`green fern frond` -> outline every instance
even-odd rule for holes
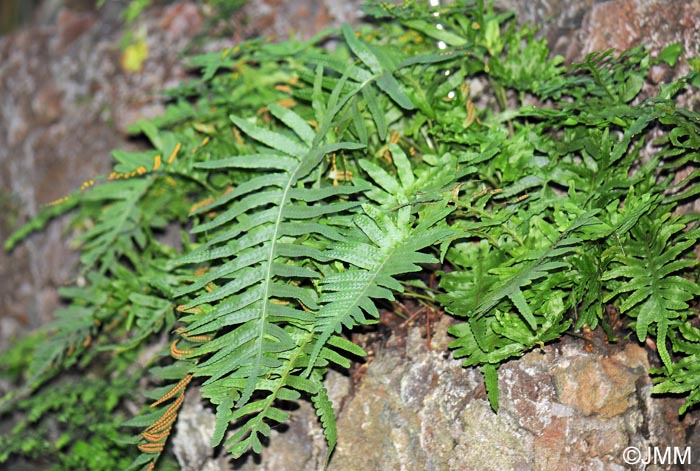
[[[666,368],[654,368],[651,373],[655,375],[653,392],[659,394],[672,394],[685,395],[685,401],[679,410],[679,414],[684,414],[690,408],[700,403],[700,347],[700,330],[688,321],[679,326],[677,335],[672,329],[670,333],[671,342],[675,351],[685,355],[674,363],[671,372]]]
[[[409,110],[414,109],[413,103],[403,90],[400,84],[392,75],[397,68],[400,62],[396,60],[396,54],[387,54],[380,48],[376,46],[373,47],[358,38],[348,24],[344,24],[342,28],[343,35],[348,45],[354,54],[368,67],[375,78],[378,87],[388,95],[399,105],[403,108]]]
[[[250,171],[265,172],[262,177],[254,177],[194,212],[195,216],[218,211],[214,218],[201,220],[191,231],[205,240],[201,246],[170,264],[173,268],[209,263],[214,265],[205,273],[189,279],[190,283],[177,290],[174,295],[192,297],[180,308],[184,311],[202,309],[202,314],[183,318],[188,324],[184,331],[188,335],[211,335],[213,340],[195,347],[184,356],[198,361],[191,371],[195,377],[205,377],[202,394],[217,405],[217,430],[224,430],[229,422],[237,422],[240,426],[226,445],[236,457],[249,449],[260,452],[261,437],[270,434],[269,421],[284,422],[288,415],[275,405],[277,401],[296,399],[299,390],[313,395],[318,386],[298,376],[298,370],[307,366],[305,352],[314,320],[305,310],[317,310],[318,304],[316,292],[306,280],[317,280],[321,274],[312,265],[331,258],[313,244],[345,239],[333,226],[333,217],[360,207],[358,202],[338,200],[364,190],[360,185],[318,186],[314,173],[328,153],[357,150],[363,145],[349,142],[322,143],[323,136],[316,133],[296,112],[271,104],[269,110],[288,132],[267,129],[242,118],[231,116],[231,120],[244,134],[258,143],[260,152],[197,163],[196,167],[212,172]],[[326,116],[329,120],[337,110],[330,110]],[[215,441],[223,439],[219,432]]]
[[[466,322],[452,326],[448,331],[457,338],[450,345],[456,358],[463,358],[464,366],[495,366],[512,357],[557,338],[569,327],[570,321],[563,319],[568,307],[564,289],[571,285],[571,260],[577,256],[581,240],[578,234],[588,226],[596,223],[595,211],[579,215],[560,232],[541,218],[533,216],[530,221],[529,237],[518,243],[508,243],[505,237],[495,247],[483,240],[479,245],[463,244],[455,246],[447,258],[466,268],[444,275],[440,285],[450,289],[449,295],[437,296],[448,312],[468,318]],[[497,381],[489,378],[489,397],[493,408],[497,409]],[[495,369],[487,369],[489,375],[495,375]]]
[[[16,245],[34,232],[42,230],[51,220],[64,214],[75,208],[79,203],[79,192],[77,191],[55,202],[51,203],[43,208],[28,222],[11,234],[4,243],[4,248],[7,252],[13,250]]]
[[[377,166],[363,160],[362,165],[377,184],[387,191],[379,193],[367,193],[380,205],[367,203],[362,206],[364,214],[357,215],[354,219],[356,237],[348,242],[334,243],[324,254],[331,259],[341,261],[349,265],[347,269],[325,276],[320,283],[321,294],[315,328],[318,335],[312,352],[307,374],[309,374],[331,336],[340,332],[344,327],[350,329],[357,325],[363,325],[373,322],[379,314],[373,300],[394,300],[393,292],[403,292],[402,285],[397,281],[396,276],[419,271],[422,264],[438,262],[434,256],[421,252],[426,248],[456,237],[456,233],[446,225],[446,218],[454,210],[446,206],[448,195],[433,201],[415,216],[412,206],[407,204],[409,192],[417,192],[422,189],[415,184],[420,180],[426,191],[433,191],[440,182],[428,179],[416,179],[408,159],[398,146],[391,146],[398,178],[393,177]],[[397,211],[393,206],[401,206]]]
[[[317,384],[317,392],[311,396],[312,403],[321,422],[328,447],[328,451],[326,455],[325,465],[327,466],[331,455],[337,441],[337,434],[335,414],[332,404],[328,396],[328,392],[323,384],[321,374],[316,370],[310,379]]]
[[[652,220],[645,218],[640,220],[630,231],[630,235],[625,248],[612,247],[615,257],[610,269],[601,277],[603,281],[619,281],[618,286],[605,297],[604,301],[617,300],[620,311],[636,319],[634,324],[636,335],[640,342],[645,340],[651,327],[655,324],[655,330],[659,354],[665,366],[670,371],[674,368],[666,345],[669,326],[684,320],[688,313],[690,301],[700,294],[700,287],[695,283],[677,274],[697,265],[697,259],[682,257],[697,243],[700,233],[697,229],[687,231],[687,224],[682,216],[673,216],[669,213],[661,213],[657,212]]]

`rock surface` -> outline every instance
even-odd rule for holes
[[[71,192],[85,180],[107,172],[110,167],[110,150],[117,148],[133,148],[141,143],[129,139],[124,133],[127,127],[143,117],[152,116],[164,110],[157,93],[165,87],[172,86],[188,75],[180,57],[190,38],[163,21],[177,9],[184,18],[183,3],[162,10],[147,22],[149,55],[140,74],[129,74],[121,70],[119,42],[122,34],[115,12],[97,13],[60,8],[54,24],[20,31],[0,39],[0,207],[4,210],[0,225],[0,238],[4,241],[11,232],[38,212],[42,206]],[[34,328],[46,323],[59,302],[55,288],[74,281],[76,256],[65,244],[66,221],[62,219],[49,225],[48,230],[34,235],[10,254],[0,250],[0,305],[4,306],[0,322],[0,348],[4,347],[7,339],[22,330]]]
[[[697,56],[700,52],[700,3],[696,0],[611,0],[604,1],[590,0],[536,0],[525,2],[514,0],[495,0],[493,4],[503,9],[515,11],[520,22],[537,25],[554,53],[562,55],[568,62],[581,60],[592,51],[611,49],[622,50],[642,44],[646,45],[654,55],[670,44],[681,43],[690,56]]]
[[[685,470],[684,466],[674,467],[632,466],[624,463],[623,452],[628,446],[640,449],[690,446],[684,432],[693,426],[697,418],[688,416],[682,421],[675,415],[680,403],[678,399],[652,398],[647,351],[636,344],[610,345],[597,338],[590,342],[568,338],[502,366],[499,371],[499,412],[494,414],[487,400],[481,374],[475,369],[464,369],[459,362],[445,355],[447,317],[435,327],[430,351],[427,346],[423,327],[414,327],[391,337],[377,352],[353,388],[349,388],[348,377],[332,372],[327,381],[338,415],[338,443],[328,471],[446,471],[466,469],[480,471],[558,471]],[[248,456],[234,463],[234,469],[244,471],[313,471],[321,469],[326,450],[315,414],[307,403],[293,413],[291,424],[282,431],[274,431],[261,457]],[[201,424],[198,433],[188,433],[188,445],[201,450],[200,462],[211,459],[212,451],[206,447],[213,425]],[[186,418],[190,416],[188,409],[201,410],[200,405],[186,405],[183,409]],[[174,445],[178,452],[179,434]],[[227,465],[216,469],[231,470]]]
[[[644,348],[631,344],[624,347],[599,345],[589,354],[581,341],[567,339],[502,366],[499,371],[500,407],[497,415],[492,411],[486,398],[481,375],[473,369],[462,369],[460,362],[445,357],[442,349],[428,350],[418,328],[409,331],[405,345],[392,348],[391,343],[371,363],[360,385],[341,412],[338,425],[340,429],[339,442],[330,470],[376,469],[449,471],[457,469],[486,470],[625,470],[621,452],[628,446],[682,446],[686,442],[676,423],[666,421],[665,409],[678,404],[668,400],[650,401],[649,363]]]
[[[172,441],[173,451],[178,460],[182,471],[212,471],[230,469],[230,462],[225,453],[221,456],[214,456],[210,443],[215,425],[215,414],[204,407],[201,395],[195,390],[189,390],[181,410],[178,415],[177,430]]]

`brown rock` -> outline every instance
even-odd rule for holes
[[[483,397],[480,374],[474,370],[461,368],[458,362],[444,358],[437,352],[428,351],[418,328],[414,328],[405,342],[387,342],[393,346],[377,352],[362,381],[338,415],[339,444],[331,463],[331,471],[402,469],[408,471],[429,469],[439,471],[458,469],[491,470],[623,470],[622,451],[629,445],[682,445],[683,437],[674,431],[680,421],[662,411],[674,411],[676,405],[649,398],[648,363],[645,350],[638,345],[616,346],[595,343],[592,353],[585,352],[581,341],[568,339],[500,367],[500,409],[496,415]]]
[[[168,32],[171,37],[177,37],[194,35],[199,33],[203,24],[204,19],[199,10],[198,6],[193,2],[183,2],[167,6],[162,13],[159,26]]]
[[[57,120],[60,116],[62,103],[62,92],[52,83],[45,83],[35,96],[31,106],[33,112],[39,124],[48,124]]]
[[[582,414],[586,416],[597,414],[606,417],[611,417],[625,412],[630,405],[628,400],[635,390],[635,381],[638,376],[626,368],[621,368],[622,365],[607,358],[603,358],[599,363],[591,362],[588,358],[579,357],[564,365],[560,371],[554,375],[554,382],[557,393],[557,397],[562,404],[572,406]]]
[[[292,2],[280,0],[262,0],[254,2],[248,2],[239,15],[246,18],[245,28],[235,33],[243,38],[259,35],[263,30],[267,36],[279,39],[283,39],[292,36],[302,39],[308,39],[326,28],[338,27],[344,22],[357,23],[360,16],[359,8],[363,1],[355,0],[340,2],[333,0],[309,0]]]
[[[162,100],[157,92],[188,77],[182,61],[182,54],[196,30],[198,15],[191,2],[179,2],[169,8],[170,20],[165,23],[167,30],[154,25],[160,24],[162,8],[149,9],[143,18],[148,34],[149,60],[142,73],[128,76],[120,73],[118,68],[119,42],[123,33],[114,21],[120,17],[114,10],[116,2],[107,2],[102,10],[78,10],[60,6],[53,24],[19,31],[0,38],[0,189],[0,200],[12,202],[13,212],[3,213],[0,234],[2,240],[39,211],[44,205],[69,193],[84,181],[106,173],[111,163],[110,151],[115,148],[136,148],[121,131],[142,117],[151,117],[163,111]],[[67,246],[66,221],[50,223],[46,231],[36,234],[10,254],[0,250],[0,295],[8,321],[0,334],[0,349],[6,345],[8,336],[19,329],[35,328],[48,322],[59,303],[56,288],[71,282],[75,274],[76,256]]]
[[[639,44],[641,32],[637,0],[617,0],[608,2],[596,3],[592,6],[590,13],[586,17],[586,23],[584,23],[584,30],[590,32],[583,45],[580,55],[584,56],[594,51],[603,50],[614,48],[620,51]]]
[[[57,22],[58,34],[58,41],[57,50],[61,52],[65,51],[74,41],[95,25],[97,19],[94,14],[87,12],[78,12],[64,7],[59,13]]]

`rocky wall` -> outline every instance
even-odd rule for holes
[[[691,447],[691,459],[700,460],[695,414],[678,420],[679,399],[651,398],[650,364],[645,348],[633,343],[608,345],[601,336],[584,340],[567,337],[499,368],[499,412],[494,414],[488,402],[481,375],[476,369],[467,369],[444,353],[449,339],[444,333],[451,320],[443,316],[435,325],[429,349],[424,325],[404,326],[384,342],[353,379],[336,372],[329,373],[327,385],[338,415],[338,443],[328,471],[444,471],[463,470],[486,471],[639,471],[689,471],[688,462],[677,466],[631,465],[624,462],[624,451],[630,446],[640,450]],[[233,469],[244,471],[314,471],[322,469],[326,448],[314,411],[303,403],[284,430],[274,430],[261,457],[247,456],[233,463]],[[222,455],[215,455],[207,445],[213,429],[214,414],[195,402],[184,405],[173,446],[184,471],[232,469],[232,464]]]

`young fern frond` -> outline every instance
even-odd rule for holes
[[[571,321],[563,319],[567,309],[565,290],[572,283],[566,271],[572,269],[571,260],[577,256],[581,240],[577,234],[587,226],[597,223],[594,211],[579,215],[560,232],[538,216],[533,216],[530,225],[539,229],[530,231],[530,240],[526,239],[517,245],[503,241],[501,248],[491,246],[484,241],[478,246],[460,247],[457,256],[447,257],[458,262],[466,262],[467,268],[444,275],[442,284],[452,292],[438,298],[452,314],[467,317],[467,322],[452,326],[449,332],[457,338],[450,344],[456,358],[464,357],[463,366],[495,366],[512,357],[557,338],[569,327]],[[489,376],[489,399],[493,408],[497,409],[497,382],[493,380],[494,370],[485,371]],[[492,266],[488,273],[484,273],[482,266]]]
[[[134,178],[118,181],[108,182],[92,189],[87,196],[91,201],[109,201],[94,226],[80,235],[79,239],[84,248],[81,257],[84,273],[95,265],[102,273],[115,263],[122,254],[134,251],[134,245],[145,238],[140,226],[141,208],[138,201],[145,196],[154,179],[153,175],[145,178]]]
[[[396,60],[395,55],[387,54],[377,46],[371,46],[358,37],[348,24],[344,24],[342,30],[345,40],[352,51],[370,70],[371,74],[367,78],[371,77],[375,80],[378,87],[395,101],[398,105],[407,110],[411,110],[415,108],[411,100],[403,90],[401,85],[392,75],[398,67],[399,61]]]
[[[86,365],[101,351],[107,350],[126,351],[136,347],[173,322],[172,305],[167,301],[151,295],[139,294],[144,288],[132,272],[118,263],[111,267],[111,271],[124,277],[124,281],[117,287],[108,276],[94,271],[89,272],[85,278],[85,287],[65,287],[58,290],[63,298],[72,302],[55,313],[56,320],[45,327],[48,334],[47,340],[38,347],[29,365],[27,386],[34,389],[64,369],[76,365]],[[133,338],[114,344],[117,327],[135,331]]]
[[[673,364],[672,372],[665,368],[652,369],[652,373],[657,375],[654,379],[655,385],[652,392],[660,394],[681,394],[686,396],[684,404],[679,408],[679,414],[685,414],[688,409],[700,403],[700,356],[700,329],[694,326],[689,320],[679,326],[677,335],[674,330],[670,330],[670,336],[675,352],[685,355]]]
[[[446,220],[454,208],[447,207],[448,196],[433,201],[416,214],[412,204],[408,203],[409,195],[422,190],[430,193],[442,182],[432,179],[415,177],[409,160],[398,146],[392,145],[391,150],[398,175],[398,179],[366,160],[361,163],[375,183],[388,192],[380,191],[378,187],[367,195],[375,201],[362,205],[363,213],[356,216],[353,221],[357,229],[353,238],[347,241],[334,243],[323,253],[331,259],[341,261],[348,265],[345,270],[325,276],[320,283],[321,294],[315,327],[317,335],[307,370],[309,374],[332,335],[339,333],[344,329],[375,322],[379,315],[375,300],[394,300],[393,293],[404,291],[396,276],[421,271],[420,264],[435,263],[439,259],[421,251],[456,237],[457,233],[448,226]]]
[[[689,313],[689,302],[700,294],[700,288],[697,284],[678,275],[697,265],[697,259],[686,257],[691,248],[697,244],[700,234],[698,229],[687,230],[688,223],[683,216],[678,215],[674,216],[663,207],[652,214],[653,218],[644,217],[631,229],[624,248],[612,246],[610,250],[615,254],[610,269],[601,276],[603,281],[618,281],[617,287],[606,296],[604,301],[616,300],[621,312],[636,319],[633,325],[639,341],[645,341],[650,330],[656,333],[656,342],[660,358],[669,372],[673,370],[673,365],[667,346],[667,334],[670,327],[685,321]]]
[[[269,422],[276,423],[282,423],[288,420],[290,414],[279,407],[279,401],[293,401],[301,398],[301,392],[308,394],[315,394],[318,388],[318,384],[295,375],[294,372],[300,368],[306,355],[303,346],[309,341],[310,333],[299,330],[295,332],[289,329],[292,333],[293,345],[278,354],[280,360],[276,366],[266,364],[266,378],[259,379],[255,385],[257,393],[255,398],[243,406],[236,406],[234,411],[230,406],[217,410],[217,422],[221,420],[220,416],[223,410],[227,416],[225,421],[239,424],[233,435],[224,444],[234,456],[238,457],[250,449],[257,453],[262,451],[261,437],[268,437],[271,430]],[[212,390],[217,387],[234,388],[239,389],[243,382],[236,384],[236,380],[230,377],[219,384],[212,383]],[[224,437],[218,435],[213,437],[213,443],[216,443]]]

